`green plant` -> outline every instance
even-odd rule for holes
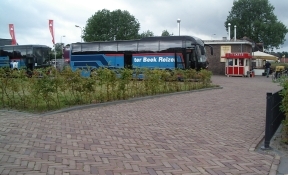
[[[280,94],[282,96],[282,100],[280,108],[282,112],[283,111],[285,113],[286,119],[282,121],[283,127],[282,134],[281,132],[282,136],[282,141],[287,144],[288,144],[288,117],[287,119],[288,113],[288,83],[287,79],[283,81],[282,80],[280,84],[283,88]]]

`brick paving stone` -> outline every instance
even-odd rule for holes
[[[57,175],[86,174],[153,174],[157,175],[192,174],[259,174],[263,175],[275,172],[279,161],[272,155],[267,155],[254,152],[254,148],[262,137],[265,125],[266,92],[277,92],[281,87],[272,82],[270,78],[262,77],[249,78],[235,77],[212,76],[213,83],[221,85],[224,89],[218,89],[180,94],[131,102],[90,108],[61,113],[57,113],[44,116],[4,110],[0,110],[0,174],[53,174]]]

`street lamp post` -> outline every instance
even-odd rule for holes
[[[81,36],[81,43],[82,41],[82,33],[83,35],[82,27],[81,27],[77,25],[74,26],[77,27],[81,29],[81,33],[80,38]]]
[[[178,17],[177,21],[178,25],[178,29],[179,35],[180,37],[180,23],[181,21]]]
[[[229,22],[228,24],[228,38],[229,42],[231,38],[230,32],[230,28],[231,24]]]

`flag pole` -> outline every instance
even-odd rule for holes
[[[56,44],[54,44],[54,48],[55,60],[55,70],[56,68]]]
[[[52,36],[52,43],[54,44],[54,48],[55,60],[55,69],[56,67],[56,44],[54,38],[54,33],[55,35],[54,31],[55,33],[54,28],[53,20],[49,20],[49,29]]]

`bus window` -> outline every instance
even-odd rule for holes
[[[72,46],[72,53],[82,52],[81,51],[81,43],[74,43]]]
[[[32,57],[33,53],[32,51],[32,47],[28,47],[27,49],[26,47],[26,53],[27,57]]]
[[[94,51],[99,51],[99,43],[82,43],[81,47],[82,45],[82,52],[94,52],[92,51],[96,52]]]
[[[122,41],[118,42],[118,51],[137,51],[137,42],[132,41],[130,42],[120,42]]]
[[[180,41],[178,40],[174,40],[176,41],[160,41],[160,51],[167,50],[173,48],[182,48],[182,43],[181,39]],[[191,48],[191,45],[190,46]]]
[[[34,56],[35,60],[34,60],[36,64],[37,62],[37,66],[44,64],[43,63],[43,57],[42,48],[40,47],[35,47],[34,46],[33,51],[35,58]]]
[[[10,60],[11,59],[14,59],[13,49],[12,45],[11,47],[7,47],[3,48],[3,56],[8,56]]]
[[[49,54],[50,48],[42,48],[43,58],[43,64],[47,64],[45,65],[49,64],[49,59],[50,61]]]
[[[35,63],[37,63],[37,66],[45,65],[49,64],[49,54],[50,48],[48,47],[33,47],[33,51],[34,55]]]
[[[206,50],[204,46],[200,46],[201,51],[201,55],[205,55],[206,54]]]
[[[19,47],[21,46],[16,46],[18,47],[14,47],[14,57],[17,59],[25,59],[26,57],[26,47],[24,46]]]
[[[148,42],[144,41],[139,41],[138,47],[138,51],[150,51],[154,52],[159,51],[159,43],[158,41],[150,42],[152,41]]]
[[[0,56],[5,56],[4,51],[0,46]]]
[[[99,51],[117,51],[117,43],[115,42],[104,42],[100,43]],[[82,51],[83,53],[83,48]]]

